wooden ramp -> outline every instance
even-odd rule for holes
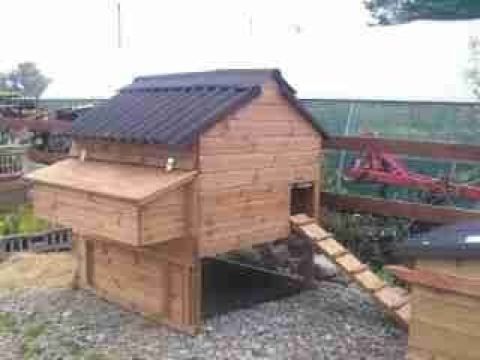
[[[290,217],[290,219],[293,229],[299,233],[309,238],[314,242],[316,249],[325,255],[343,271],[346,275],[363,289],[367,291],[382,308],[398,323],[404,327],[408,327],[410,315],[410,306],[408,293],[404,289],[390,286],[369,269],[368,266],[359,261],[355,256],[333,238],[331,234],[327,232],[318,225],[314,219],[304,214],[299,214]]]

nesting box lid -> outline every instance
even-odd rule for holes
[[[146,203],[163,194],[189,182],[195,177],[197,171],[189,171],[175,170],[167,173],[163,168],[146,167],[97,161],[82,161],[74,158],[61,161],[52,165],[35,171],[27,175],[26,178],[38,183],[90,193],[138,203]]]
[[[480,221],[478,222],[468,222],[439,227],[429,232],[418,234],[409,238],[405,245],[405,252],[407,256],[417,258],[443,258],[445,259],[452,258],[456,259],[461,258],[480,258]]]

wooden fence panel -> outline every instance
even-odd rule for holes
[[[460,160],[480,162],[480,146],[476,145],[459,144],[449,143],[450,144],[432,142],[391,139],[356,136],[344,136],[340,137],[332,137],[324,141],[324,146],[329,149],[356,151],[362,151],[370,147],[384,149],[389,152],[401,154],[447,160]]]
[[[423,221],[441,224],[455,223],[463,221],[480,220],[480,211],[441,206],[435,206],[424,204],[393,200],[388,200],[363,196],[334,194],[324,191],[321,195],[322,205],[343,211],[349,211],[362,212],[385,216],[391,216],[408,218]]]

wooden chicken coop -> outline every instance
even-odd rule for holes
[[[208,72],[139,77],[108,101],[96,107],[75,121],[72,132],[74,139],[70,158],[35,172],[29,176],[34,182],[34,206],[38,216],[73,229],[75,248],[79,263],[78,279],[81,286],[95,290],[98,295],[184,331],[195,333],[201,323],[201,259],[287,237],[290,232],[289,216],[298,212],[317,217],[322,140],[326,135],[296,99],[294,90],[283,78],[278,70],[220,70]]]

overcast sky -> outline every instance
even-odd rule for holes
[[[381,98],[457,100],[472,98],[463,75],[468,62],[468,38],[480,34],[480,21],[445,23],[420,22],[407,25],[383,28],[367,26],[368,15],[363,8],[361,0],[281,1],[176,0],[171,1],[131,0],[17,0],[0,2],[0,71],[6,71],[20,61],[34,61],[53,80],[44,97],[108,97],[136,75],[221,68],[278,67],[302,97]],[[124,45],[118,50],[116,35],[116,4],[120,1]]]

